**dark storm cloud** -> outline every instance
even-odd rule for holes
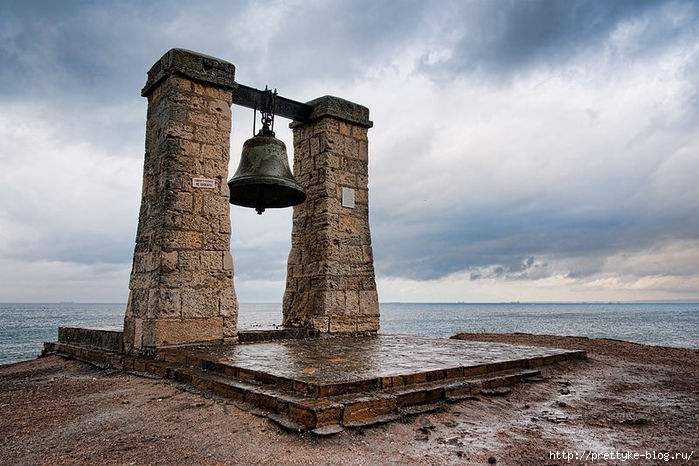
[[[581,280],[598,275],[610,258],[652,250],[661,242],[699,239],[699,197],[691,179],[697,168],[696,126],[699,119],[699,8],[694,1],[373,1],[117,1],[8,1],[0,2],[0,199],[0,260],[32,263],[23,268],[31,278],[38,260],[54,261],[56,278],[64,265],[72,276],[91,273],[85,264],[123,264],[123,276],[114,278],[115,289],[126,290],[139,204],[146,100],[139,96],[149,67],[169,49],[178,46],[218,57],[236,64],[236,79],[245,85],[278,87],[281,94],[301,101],[329,93],[369,106],[375,125],[370,132],[371,215],[373,247],[379,278],[439,280],[464,270],[470,281],[526,282],[557,275]],[[238,286],[246,281],[283,281],[290,229],[289,217],[243,215],[233,209],[232,249]],[[691,260],[683,262],[679,253],[668,263],[659,256],[643,264],[644,270],[655,275],[693,274]],[[249,113],[235,107],[231,159],[235,169],[242,139],[248,137]],[[608,273],[634,273],[636,263],[631,262]],[[282,120],[280,138],[291,134]]]
[[[670,56],[683,56],[682,65],[668,75],[680,79],[686,98],[672,97],[676,111],[664,112],[660,98],[649,93],[638,98],[659,102],[647,108],[648,114],[628,115],[630,129],[636,125],[632,120],[646,121],[631,138],[621,133],[612,145],[601,145],[589,138],[566,150],[590,162],[579,165],[571,159],[572,176],[543,181],[532,172],[521,174],[537,187],[527,196],[504,196],[511,182],[521,185],[522,181],[499,176],[498,157],[516,155],[532,160],[539,157],[533,137],[514,149],[515,153],[502,152],[491,162],[475,159],[467,151],[461,155],[468,163],[445,166],[444,183],[414,183],[432,186],[432,191],[413,189],[414,199],[429,199],[429,208],[420,208],[420,203],[412,202],[413,210],[396,209],[396,196],[387,196],[374,208],[372,220],[377,268],[382,275],[432,281],[463,270],[473,270],[471,278],[535,279],[560,274],[578,278],[595,276],[605,265],[605,259],[623,251],[631,255],[651,249],[661,241],[695,240],[699,237],[698,202],[689,198],[687,178],[678,178],[675,186],[666,182],[663,190],[653,190],[672,160],[681,159],[687,170],[696,165],[690,153],[697,149],[690,122],[696,120],[697,81],[691,76],[699,61],[697,20],[699,10],[694,2],[530,2],[507,2],[460,3],[448,23],[457,38],[448,44],[446,58],[424,56],[419,69],[451,87],[460,79],[466,88],[488,82],[492,89],[500,87],[504,95],[514,76],[537,72],[543,79],[577,70],[570,77],[586,76],[589,93],[606,85],[604,75],[609,72],[608,82],[619,81],[619,95],[642,80],[662,79],[650,73],[645,77],[628,77],[627,70],[644,65],[650,69]],[[482,191],[475,197],[462,194],[474,167],[491,165],[493,191]],[[642,149],[652,138],[674,133],[659,153],[651,155]],[[566,262],[565,271],[548,263],[549,259]],[[544,115],[530,114],[525,119],[546,121]],[[415,173],[413,180],[431,177],[432,173]],[[559,137],[566,138],[566,130],[553,124],[551,131],[563,131]],[[595,173],[586,169],[596,164],[606,168]],[[591,107],[587,113],[597,119],[600,113]],[[512,101],[512,113],[517,112],[518,101]],[[494,118],[487,108],[483,110],[485,118]],[[557,158],[567,154],[552,154],[548,157]],[[478,209],[485,202],[489,209]]]
[[[538,67],[551,69],[579,60],[581,56],[608,52],[613,58],[626,60],[650,55],[688,32],[685,26],[695,24],[699,10],[693,1],[662,2],[652,0],[600,1],[595,0],[561,1],[552,0],[504,1],[476,3],[461,2],[449,25],[460,36],[454,43],[451,57],[435,64],[423,63],[423,70],[436,76],[447,77],[462,74],[476,74],[492,79],[508,81],[513,75]],[[629,26],[640,23],[644,33],[636,35],[631,49],[615,50],[612,35],[625,25]]]
[[[94,2],[67,2],[7,1],[0,4],[0,60],[4,65],[0,73],[1,92],[3,97],[23,99],[39,96],[51,100],[73,100],[82,96],[99,93],[103,103],[121,99],[133,91],[128,87],[128,81],[136,75],[141,80],[142,73],[131,66],[123,66],[141,53],[138,47],[124,49],[119,46],[125,41],[135,45],[134,33],[148,12],[144,10],[139,16],[116,4],[109,10]]]
[[[622,251],[632,252],[650,248],[659,240],[690,240],[699,238],[699,219],[693,214],[689,216],[672,210],[649,215],[643,205],[634,206],[634,210],[605,212],[601,210],[593,217],[570,218],[565,211],[558,212],[544,211],[521,213],[512,212],[511,206],[503,204],[493,210],[474,212],[447,211],[443,216],[427,217],[421,221],[405,222],[398,219],[385,222],[375,221],[373,231],[376,266],[381,275],[422,280],[434,280],[462,270],[478,269],[495,265],[499,268],[499,275],[511,279],[532,279],[532,273],[522,273],[533,264],[534,259],[551,258],[562,260],[573,258],[585,258],[577,268],[565,271],[571,276],[584,277],[599,272],[604,258]],[[537,278],[561,272],[538,267]],[[696,203],[691,209],[696,212]]]
[[[392,60],[398,52],[414,43],[419,42],[424,28],[424,19],[436,5],[429,2],[414,0],[394,2],[388,1],[360,0],[345,2],[317,2],[309,5],[309,9],[302,14],[291,9],[288,16],[278,24],[279,28],[270,32],[274,37],[269,52],[274,63],[278,64],[280,70],[294,81],[311,79],[318,80],[330,79],[335,82],[365,80],[367,72],[379,68],[392,66]],[[304,46],[313,43],[313,48]]]
[[[144,25],[154,16],[155,10],[148,7],[137,13],[123,3],[115,3],[109,10],[102,3],[73,1],[57,2],[7,1],[0,4],[0,102],[35,109],[35,118],[48,122],[55,131],[54,139],[68,141],[88,140],[99,147],[108,147],[123,155],[140,157],[141,148],[134,153],[134,143],[143,133],[142,124],[132,117],[146,107],[138,92],[153,56],[144,37]]]

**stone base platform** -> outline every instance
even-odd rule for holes
[[[114,350],[80,345],[74,341],[45,344],[45,353],[54,353],[124,370],[150,373],[191,385],[202,391],[209,392],[261,410],[272,419],[293,430],[311,430],[322,435],[337,432],[345,428],[403,419],[415,413],[438,409],[445,403],[497,392],[499,387],[515,384],[539,375],[538,368],[550,364],[586,358],[585,352],[559,349],[391,335],[284,339],[269,341],[262,335],[249,340],[263,342],[232,345],[186,345],[160,348],[153,359],[126,356]],[[90,342],[101,340],[92,336]]]

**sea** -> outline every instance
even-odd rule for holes
[[[380,303],[381,321],[380,334],[401,334],[440,338],[447,338],[459,332],[490,332],[505,333],[516,332],[615,339],[651,345],[674,347],[699,348],[699,303],[653,303],[395,303]],[[36,358],[41,352],[44,341],[56,341],[58,326],[122,330],[125,303],[0,303],[0,365]],[[261,329],[278,327],[282,320],[281,303],[240,303],[238,329]]]

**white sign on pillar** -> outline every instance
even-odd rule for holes
[[[196,177],[192,179],[192,186],[196,188],[202,188],[213,189],[216,187],[216,183],[214,179]]]
[[[355,190],[351,188],[343,187],[342,190],[342,207],[355,208]]]

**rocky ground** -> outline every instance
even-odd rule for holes
[[[652,347],[610,340],[516,334],[460,334],[463,339],[581,349],[588,350],[588,360],[545,368],[541,382],[521,384],[508,393],[447,405],[447,411],[421,415],[413,419],[362,429],[346,430],[330,438],[287,432],[271,421],[226,400],[196,393],[186,386],[169,381],[104,370],[54,356],[0,367],[0,464],[117,464],[122,465],[167,464],[227,465],[238,464],[504,464],[508,465],[621,464],[699,464],[699,350]]]

